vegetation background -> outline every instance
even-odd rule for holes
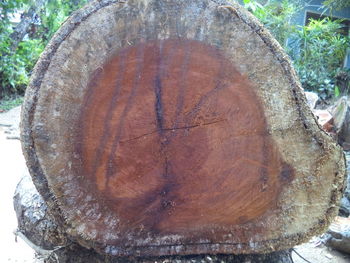
[[[292,1],[264,0],[244,0],[244,6],[257,17],[271,32],[291,57],[304,89],[318,92],[322,98],[327,99],[348,93],[349,87],[350,71],[343,68],[343,61],[350,43],[348,35],[342,34],[343,26],[342,21],[326,18],[319,20],[311,20],[307,26],[296,26],[291,23],[292,16],[308,1],[296,0]],[[0,111],[4,111],[16,105],[20,104],[34,66],[41,53],[55,32],[70,14],[90,0],[0,0]],[[324,5],[331,10],[350,7],[350,0],[325,0]]]
[[[245,0],[244,5],[250,11],[266,26],[289,55],[299,76],[302,85],[305,90],[317,92],[322,99],[328,99],[347,94],[349,90],[349,84],[350,70],[343,68],[344,59],[350,46],[349,32],[344,32],[344,27],[343,20],[327,17],[317,20],[311,18],[307,25],[303,26],[297,26],[291,22],[294,15],[306,5],[308,1],[289,1],[285,0],[281,1],[259,1]],[[350,6],[350,0],[328,0],[323,3],[331,12],[336,9],[346,8]]]
[[[72,12],[78,9],[90,0],[0,0],[0,110],[4,111],[21,103],[24,92],[29,80],[31,72],[35,64],[48,42],[56,31]]]

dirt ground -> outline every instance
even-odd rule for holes
[[[17,222],[12,202],[12,198],[17,184],[22,176],[26,171],[26,167],[19,140],[19,132],[18,128],[19,124],[20,106],[6,113],[0,113],[0,164],[2,177],[5,178],[0,185],[0,213],[1,217],[0,232],[0,263],[4,262],[33,263],[40,263],[44,261],[35,258],[35,253],[22,239],[16,238],[13,232],[16,230]],[[322,245],[316,246],[319,239],[315,238],[309,242],[293,248],[305,259],[303,259],[293,251],[293,259],[295,263],[303,263],[307,262],[318,263],[350,263],[350,255],[343,254],[334,250],[329,249]]]
[[[20,142],[18,139],[18,128],[20,108],[18,107],[9,112],[0,114],[0,159],[1,175],[3,179],[0,185],[0,213],[1,217],[0,232],[0,262],[24,262],[32,263],[37,262],[34,257],[34,252],[25,242],[18,238],[16,243],[16,238],[13,232],[16,230],[17,222],[13,207],[12,198],[17,184],[22,176],[26,171],[25,161],[21,149]],[[11,138],[13,139],[7,139],[7,137]]]

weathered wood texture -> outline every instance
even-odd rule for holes
[[[221,262],[240,263],[244,262],[265,263],[292,263],[291,251],[279,251],[266,254],[238,255],[185,255],[183,256],[179,255],[155,257],[138,257],[134,256],[124,257],[115,257],[111,255],[102,254],[98,253],[92,249],[87,249],[73,241],[69,240],[55,220],[48,212],[48,209],[44,201],[34,186],[29,174],[25,174],[17,186],[14,198],[14,205],[18,221],[18,227],[16,234],[20,238],[24,238],[31,246],[41,258],[45,258],[44,263],[147,263],[216,263]]]
[[[287,57],[278,44],[256,20],[237,5],[229,5],[224,1],[202,0],[187,1],[163,0],[132,0],[120,2],[107,0],[93,2],[68,19],[50,43],[37,65],[26,94],[22,117],[22,135],[23,147],[35,185],[70,236],[80,244],[107,254],[152,256],[159,255],[215,253],[259,253],[288,248],[324,230],[335,213],[342,188],[344,171],[344,159],[342,151],[318,125],[306,104],[303,92]]]

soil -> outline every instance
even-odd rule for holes
[[[37,263],[41,263],[44,261],[35,256],[35,251],[30,248],[26,243],[14,234],[17,226],[17,221],[13,207],[12,199],[16,186],[20,179],[26,171],[26,167],[24,158],[22,154],[19,138],[19,133],[20,107],[17,107],[5,113],[0,113],[0,164],[2,176],[7,178],[0,185],[0,213],[2,217],[0,228],[0,245],[1,249],[0,258],[0,262]],[[303,263],[307,262],[318,263],[345,263],[350,262],[350,256],[328,248],[321,244],[319,237],[314,237],[310,242],[294,247],[293,258],[294,263]],[[302,256],[302,258],[296,254],[296,252]]]

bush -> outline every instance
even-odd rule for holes
[[[42,51],[55,32],[60,26],[63,21],[75,10],[85,4],[89,0],[59,0],[41,1],[42,6],[38,6],[38,2],[30,0],[4,0],[0,2],[0,99],[7,97],[11,97],[17,94],[23,94],[28,83],[31,72]],[[19,43],[14,49],[13,47],[13,39],[10,38],[15,25],[11,24],[11,16],[18,13],[25,14],[31,8],[37,12],[30,18],[32,20],[30,26],[26,32],[27,34]]]
[[[0,83],[2,90],[0,98],[6,95],[13,94],[23,94],[28,83],[31,70],[42,52],[44,47],[43,43],[37,39],[30,40],[22,41],[19,45],[15,53],[10,55],[5,55],[1,57],[0,62]],[[10,52],[9,47],[10,41],[6,41],[1,43],[0,48],[0,54],[6,54]]]
[[[299,52],[293,54],[294,64],[299,75],[301,81],[305,89],[319,92],[324,98],[330,97],[334,92],[336,88],[336,76],[342,68],[344,59],[346,55],[346,51],[349,44],[349,37],[345,36],[341,34],[342,27],[341,20],[332,21],[329,17],[321,20],[311,20],[309,24],[300,28],[297,32],[297,41],[300,48]]]
[[[350,44],[349,37],[342,34],[342,20],[334,20],[327,18],[320,20],[311,20],[308,25],[295,27],[291,25],[290,21],[294,14],[298,11],[298,7],[292,2],[284,1],[268,1],[263,5],[261,1],[244,0],[245,7],[255,15],[271,32],[290,56],[304,89],[318,92],[322,98],[327,98],[339,94],[340,89],[337,85],[337,77],[341,71],[344,76],[345,72],[342,68],[344,59],[346,55],[346,51]]]
[[[290,36],[294,34],[296,27],[291,24],[291,20],[294,14],[298,11],[298,7],[293,3],[289,1],[267,1],[264,5],[256,1],[248,0],[244,0],[245,6],[248,10],[252,13],[265,25],[280,44],[283,48],[287,48],[287,40]]]

